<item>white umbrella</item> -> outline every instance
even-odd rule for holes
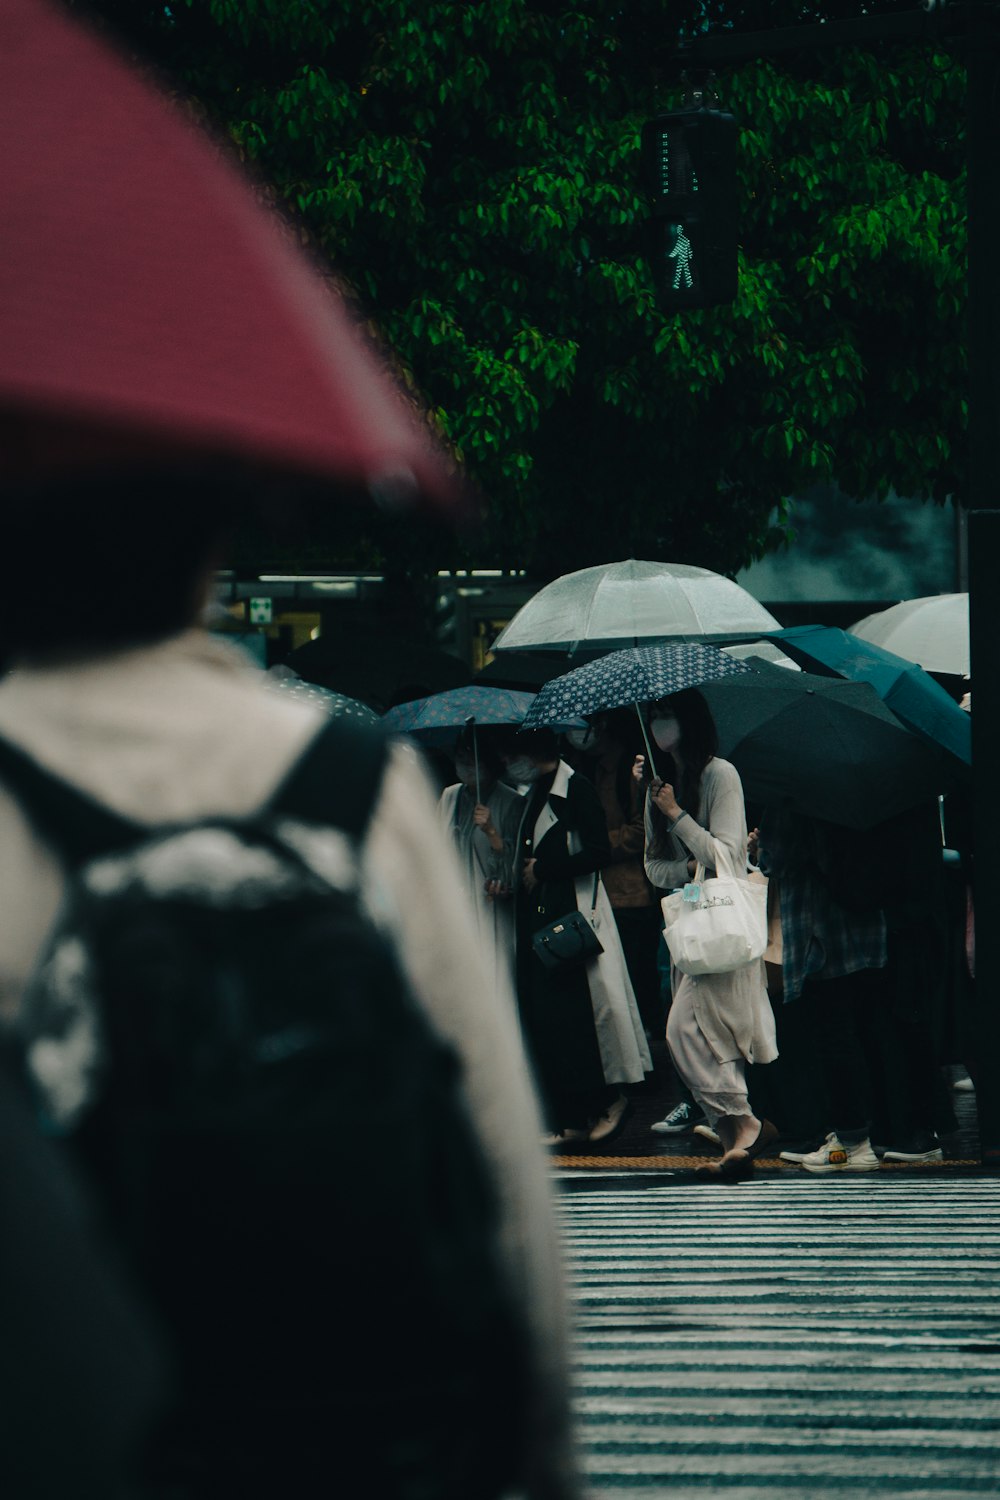
[[[719,574],[693,566],[630,559],[566,574],[544,587],[522,607],[494,643],[492,650],[572,650],[578,646],[617,646],[668,640],[698,641],[757,636],[780,628],[779,622],[743,588]]]
[[[953,593],[915,598],[870,615],[851,626],[850,633],[921,666],[924,670],[934,673],[968,676],[970,668],[968,593]]]
[[[777,645],[765,640],[758,640],[720,647],[724,652],[737,660],[749,661],[752,666],[755,659],[762,659],[770,664],[794,671],[801,671],[802,667],[781,650]]]

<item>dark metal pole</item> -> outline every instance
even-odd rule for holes
[[[977,1100],[983,1161],[1000,1169],[1000,865],[995,854],[1000,846],[1000,797],[994,779],[1000,759],[1000,685],[997,604],[1000,593],[1000,484],[997,437],[1000,430],[1000,280],[997,273],[1000,242],[1000,17],[994,4],[983,4],[969,23],[967,118],[969,278],[968,284],[969,424],[969,565],[973,762],[973,840],[975,852],[976,956],[976,1006],[971,1040],[978,1066]]]
[[[750,33],[729,32],[693,38],[674,50],[677,61],[714,66],[787,52],[914,38],[928,41],[964,33],[967,39],[968,248],[969,490],[968,561],[973,702],[973,810],[977,923],[976,1011],[969,1041],[978,1067],[978,1113],[984,1162],[1000,1170],[1000,861],[1000,792],[993,785],[994,767],[1000,763],[1000,623],[996,608],[1000,587],[1000,363],[1000,0],[967,0],[959,5],[932,0],[922,10]]]

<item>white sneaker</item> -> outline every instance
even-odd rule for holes
[[[693,1126],[692,1134],[707,1140],[716,1145],[721,1145],[721,1139],[715,1130],[707,1124],[701,1124]]]
[[[922,1151],[905,1151],[888,1149],[883,1152],[882,1159],[886,1161],[906,1162],[920,1164],[933,1164],[944,1160],[943,1148],[939,1146]]]
[[[850,1146],[844,1146],[834,1132],[817,1151],[802,1156],[800,1164],[805,1170],[814,1173],[833,1173],[849,1171],[871,1171],[880,1169],[881,1164],[868,1139]]]
[[[805,1152],[790,1150],[782,1150],[779,1154],[780,1159],[796,1164],[800,1164],[807,1160],[818,1159],[831,1143],[835,1143],[837,1147],[843,1149],[835,1133],[829,1133],[826,1138],[824,1146],[810,1152]]]

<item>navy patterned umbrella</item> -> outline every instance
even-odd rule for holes
[[[745,662],[732,658],[714,646],[698,643],[663,643],[622,649],[583,665],[543,685],[526,716],[523,728],[552,726],[613,709],[655,701],[679,691],[724,677],[753,671]],[[649,765],[654,769],[652,752]]]

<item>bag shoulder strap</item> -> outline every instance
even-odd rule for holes
[[[716,838],[715,842],[721,857],[717,858],[714,867],[717,877],[730,878],[737,878],[737,866],[727,846]],[[694,881],[700,883],[706,879],[707,866],[700,861],[696,861]]]
[[[374,807],[386,763],[387,739],[380,727],[347,720],[331,720],[314,737],[262,810],[243,822],[250,824],[277,814],[336,828],[356,839],[363,834]],[[0,777],[20,802],[37,832],[75,868],[98,855],[120,852],[148,838],[153,830],[107,808],[93,796],[46,769],[27,751],[0,736]]]
[[[86,792],[46,769],[27,751],[0,736],[0,777],[21,804],[35,830],[74,867],[99,854],[124,850],[140,840],[146,832],[141,826],[111,811]]]
[[[388,753],[388,738],[381,726],[344,718],[331,720],[316,735],[277,789],[264,810],[266,815],[282,815],[338,829],[358,840],[365,832],[381,786]]]

